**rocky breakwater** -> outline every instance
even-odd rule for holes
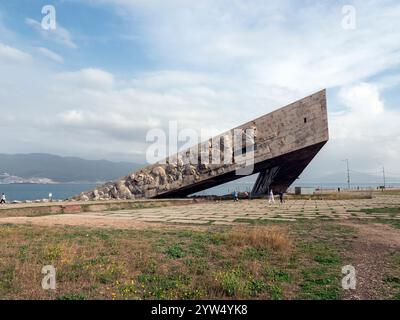
[[[91,191],[82,193],[73,199],[82,201],[97,200],[110,200],[114,199],[121,200],[152,198],[165,192],[178,188],[183,185],[194,183],[206,175],[214,175],[213,171],[210,166],[204,165],[183,164],[182,160],[175,163],[159,164],[147,167],[137,172],[132,173],[114,182],[109,182]],[[220,168],[218,173],[222,173],[224,169]]]

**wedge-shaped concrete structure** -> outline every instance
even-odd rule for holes
[[[242,125],[193,147],[173,155],[163,160],[132,173],[114,182],[110,182],[93,190],[80,194],[76,199],[87,200],[183,197],[245,176],[260,173],[252,191],[253,195],[266,194],[271,188],[276,192],[284,192],[299,176],[328,140],[328,126],[326,96],[326,90],[319,92]]]

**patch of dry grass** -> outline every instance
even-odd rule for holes
[[[239,227],[233,228],[230,232],[228,236],[229,241],[234,245],[245,246],[245,245],[253,247],[257,249],[270,249],[279,251],[286,254],[290,252],[293,246],[292,242],[288,235],[287,231],[277,226],[257,226],[253,227]]]

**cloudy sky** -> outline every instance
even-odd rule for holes
[[[324,88],[328,89],[329,122],[331,139],[307,170],[305,176],[315,176],[344,171],[342,159],[349,158],[352,170],[379,174],[383,164],[389,175],[400,177],[400,2],[396,0],[325,1],[297,0],[262,1],[254,0],[159,0],[5,0],[0,2],[0,153],[22,153],[39,152],[77,156],[86,158],[144,162],[146,149],[145,135],[152,128],[167,128],[169,120],[177,120],[180,128],[204,129],[213,132],[221,132]],[[53,5],[56,10],[56,30],[42,29],[43,5]],[[355,25],[349,24],[349,13],[344,6],[352,6],[355,10]]]

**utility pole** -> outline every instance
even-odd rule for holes
[[[385,172],[385,168],[383,165],[383,175],[384,189],[386,189],[386,181]]]
[[[349,163],[349,159],[346,159],[341,161],[345,161],[347,166],[347,179],[348,189],[350,189],[350,176]]]

